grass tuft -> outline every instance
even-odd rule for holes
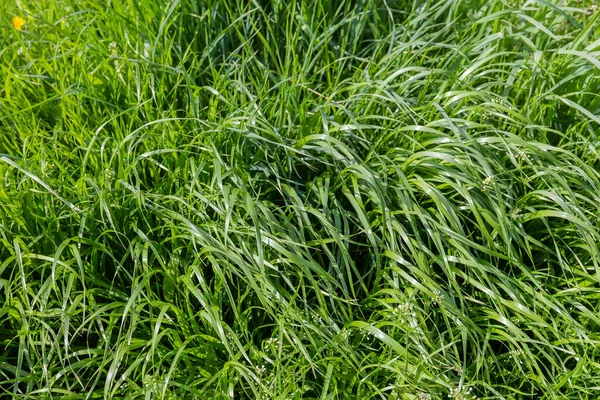
[[[415,399],[594,399],[600,387],[600,40],[600,13],[593,0],[482,0],[410,1],[406,0],[162,1],[21,0],[0,5],[0,394],[14,398]]]

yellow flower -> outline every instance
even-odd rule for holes
[[[12,26],[17,30],[22,30],[22,29],[25,24],[25,19],[19,16],[14,16],[12,19]]]

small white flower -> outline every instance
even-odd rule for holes
[[[112,180],[114,178],[115,174],[115,173],[112,169],[108,168],[107,168],[104,170],[104,174],[107,179]]]
[[[460,390],[457,388],[452,389],[447,397],[459,400],[477,399],[478,398],[474,395],[470,398],[473,388],[474,387],[470,387],[466,390]]]
[[[517,159],[521,161],[528,159],[528,155],[522,151],[519,151],[516,156]]]
[[[494,179],[494,177],[493,176],[489,176],[483,180],[482,191],[485,192],[490,189],[491,189]]]
[[[111,54],[113,57],[117,55],[117,52],[118,48],[117,43],[113,41],[109,44],[108,49]]]

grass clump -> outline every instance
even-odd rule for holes
[[[399,1],[122,1],[26,0],[1,4],[0,51],[0,385],[3,395],[19,398],[86,398],[441,399],[533,399],[594,398],[600,386],[600,181],[598,148],[600,131],[600,15],[593,1]]]

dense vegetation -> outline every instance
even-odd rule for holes
[[[20,0],[0,2],[0,394],[19,398],[376,399],[596,399],[600,387],[600,14],[593,1],[517,0],[236,0]]]

